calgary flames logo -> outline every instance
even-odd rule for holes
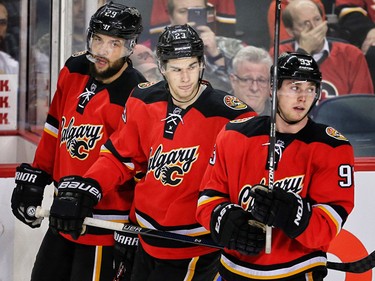
[[[66,123],[66,119],[64,116],[62,119],[62,126],[60,145],[66,144],[67,150],[72,158],[78,158],[79,160],[83,160],[87,158],[90,151],[96,147],[97,142],[101,139],[103,134],[101,125],[83,124],[76,126],[74,124],[75,120],[73,117],[67,125]]]
[[[151,153],[151,156],[149,160],[148,172],[153,172],[156,179],[160,181],[163,185],[167,186],[178,186],[183,180],[184,175],[189,172],[191,168],[193,163],[197,160],[198,156],[198,146],[194,147],[186,148],[175,149],[167,152],[163,152],[163,146],[159,145],[154,154]]]

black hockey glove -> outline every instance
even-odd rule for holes
[[[234,204],[224,203],[216,207],[213,212],[211,218],[211,234],[215,242],[231,250],[236,250],[242,254],[247,255],[258,255],[265,245],[265,229],[263,225],[255,221],[250,213],[244,210],[239,206]]]
[[[293,192],[288,192],[280,188],[273,189],[271,192],[266,186],[260,185],[256,185],[251,190],[251,195],[254,199],[254,203],[251,212],[255,219],[267,225],[277,227],[283,230],[288,237],[294,238],[301,234],[307,227],[311,216],[311,208],[309,202]]]
[[[127,233],[114,231],[114,238],[115,242],[114,247],[114,251],[115,267],[118,275],[116,280],[123,281],[131,280],[130,279],[133,266],[135,253],[137,248],[139,239],[137,234]]]
[[[36,207],[41,205],[43,199],[43,195],[44,191],[46,185],[50,184],[52,181],[51,177],[45,172],[39,169],[34,168],[28,164],[24,163],[16,168],[15,180],[16,186],[13,191],[11,201],[11,206],[13,214],[21,221],[26,224],[32,228],[40,227],[43,218],[36,218],[35,215]]]
[[[71,235],[75,240],[86,231],[83,227],[83,222],[85,217],[91,217],[93,208],[100,200],[102,196],[101,188],[95,180],[78,176],[69,176],[61,178],[61,179],[58,185],[58,191],[57,195],[54,199],[50,210],[49,227],[56,233],[60,231]]]

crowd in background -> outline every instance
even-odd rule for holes
[[[206,58],[205,78],[218,88],[230,92],[234,90],[230,82],[230,76],[233,71],[232,62],[236,53],[245,46],[252,46],[264,49],[273,55],[275,24],[275,0],[258,1],[254,0],[232,0],[226,1],[208,0],[153,0],[151,6],[148,1],[118,0],[114,2],[136,7],[142,14],[144,29],[138,41],[140,45],[133,58],[136,67],[146,62],[148,66],[140,66],[140,70],[150,76],[152,80],[161,78],[153,55],[158,36],[165,26],[189,22],[187,7],[205,7],[208,12],[207,23],[205,27],[195,25],[205,42]],[[315,43],[319,40],[326,43],[324,49],[328,51],[328,59],[324,60],[325,54],[319,64],[323,64],[323,98],[352,93],[372,93],[375,79],[374,59],[375,47],[375,30],[373,0],[311,0],[316,6],[316,11],[320,14],[322,25],[316,30],[312,23],[307,29],[314,30],[308,33],[301,39],[312,48],[311,44],[315,44],[318,48],[322,49],[321,44]],[[20,1],[0,1],[0,44],[2,73],[14,73],[18,71],[20,26],[19,17]],[[281,51],[296,49],[301,46],[294,44],[300,40],[299,32],[293,24],[298,13],[298,8],[286,9],[288,5],[299,0],[281,0],[282,16],[279,35],[281,46]],[[84,15],[87,3],[83,0],[74,0],[72,4],[72,10],[74,17],[72,21],[73,31],[72,52],[86,49]],[[37,2],[36,7],[37,11],[47,11],[51,5],[43,0]],[[47,29],[49,25],[43,24],[49,17],[37,17],[36,22],[41,29]],[[49,30],[41,30],[40,39],[49,39]],[[303,50],[316,56],[317,50]],[[310,18],[300,18],[299,21],[310,21]],[[141,55],[145,52],[151,56],[145,58]],[[34,40],[36,48],[40,45],[38,40]],[[332,48],[332,44],[339,47],[340,51],[336,51],[336,47]],[[325,70],[324,65],[329,65],[330,70]],[[288,47],[282,47],[289,43],[293,44]],[[139,57],[140,49],[144,50]],[[357,80],[361,76],[361,83]],[[48,47],[45,53],[49,54]],[[345,62],[352,57],[351,61]],[[345,45],[349,44],[355,48]],[[317,55],[318,60],[321,55]]]
[[[269,98],[258,98],[269,94],[269,72],[256,70],[253,65],[243,66],[244,62],[233,64],[237,54],[247,61],[250,56],[250,64],[256,53],[268,52],[272,61],[273,56],[275,25],[275,0],[229,0],[225,1],[211,0],[155,0],[151,1],[141,0],[116,0],[115,2],[135,7],[141,12],[144,28],[138,40],[138,44],[131,58],[135,67],[142,72],[149,81],[157,81],[162,79],[155,57],[155,48],[158,37],[164,28],[169,25],[189,23],[198,31],[205,44],[205,69],[203,79],[208,80],[216,88],[225,91],[252,102],[265,102],[268,108]],[[304,4],[299,0],[281,0],[280,41],[279,54],[284,51],[297,51],[309,53],[317,60],[323,74],[322,99],[349,94],[374,93],[375,75],[375,13],[373,0],[312,0]],[[33,46],[26,64],[34,71],[28,72],[28,111],[29,123],[42,128],[48,108],[50,85],[51,23],[50,23],[52,4],[46,0],[32,1],[30,21],[36,27],[27,32],[31,37],[28,42]],[[21,55],[20,40],[24,31],[20,31],[21,21],[20,17],[21,1],[0,0],[0,74],[18,74]],[[87,0],[74,0],[71,4],[72,12],[71,53],[86,50],[86,29],[89,11],[95,7],[89,7]],[[205,9],[207,23],[198,25],[188,20],[188,11],[191,7]],[[108,1],[98,0],[98,7]],[[301,14],[307,6],[310,12]],[[263,61],[255,63],[268,67]],[[238,53],[243,50],[242,55]]]
[[[373,93],[374,76],[375,72],[373,54],[372,29],[375,25],[371,16],[366,10],[373,10],[370,1],[328,0],[310,0],[317,7],[312,7],[317,19],[306,13],[305,18],[299,16],[301,7],[297,7],[298,0],[281,0],[280,47],[279,52],[295,50],[302,46],[307,49],[302,51],[312,54],[323,70],[323,92],[322,99],[329,98],[340,95],[364,93]],[[188,22],[186,7],[207,7],[209,12],[213,7],[216,16],[214,20],[208,16],[207,27],[194,27],[203,33],[206,50],[206,63],[205,78],[218,88],[233,93],[233,88],[229,78],[233,72],[232,64],[235,54],[246,45],[264,49],[273,56],[275,22],[275,1],[270,0],[260,1],[244,1],[240,0],[220,1],[210,1],[198,0],[182,1],[154,0],[151,6],[144,1],[123,1],[123,3],[136,5],[143,15],[145,28],[139,39],[140,44],[154,51],[156,39],[165,25]],[[307,26],[297,27],[298,21],[305,22]],[[178,12],[179,8],[185,12],[184,20]],[[350,25],[348,17],[354,17]],[[300,34],[303,28],[306,28],[305,34]],[[293,2],[291,9],[285,9]]]

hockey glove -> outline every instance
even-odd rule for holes
[[[16,186],[13,191],[11,201],[11,206],[13,214],[21,221],[26,224],[32,228],[40,227],[43,218],[36,218],[35,215],[36,207],[41,205],[43,199],[43,195],[44,191],[46,185],[50,184],[52,181],[51,177],[45,172],[39,169],[34,168],[28,164],[24,163],[16,168],[16,172],[15,179]]]
[[[298,236],[307,228],[311,215],[311,208],[309,202],[293,192],[288,192],[280,188],[273,189],[271,192],[266,186],[260,185],[256,185],[251,190],[251,195],[254,199],[254,203],[251,212],[255,219],[267,225],[277,227],[284,231],[287,236],[291,238],[294,238]]]
[[[139,239],[137,234],[127,233],[114,231],[114,238],[115,242],[114,247],[114,251],[115,267],[119,276],[117,280],[121,280],[125,281],[130,280],[134,259],[135,254],[138,244]],[[121,273],[121,266],[125,267]]]
[[[244,210],[239,206],[234,204],[224,203],[217,206],[214,210],[211,217],[211,234],[215,242],[231,250],[236,250],[242,254],[247,255],[258,255],[265,245],[265,235],[264,226],[254,221],[252,215]]]
[[[83,222],[85,217],[91,217],[93,208],[100,200],[102,196],[101,188],[95,180],[78,176],[69,176],[61,178],[61,179],[58,185],[58,191],[57,195],[54,199],[50,211],[50,220],[49,227],[56,233],[60,231],[71,235],[76,240],[82,234],[86,231],[83,227]]]

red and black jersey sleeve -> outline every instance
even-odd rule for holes
[[[67,83],[67,78],[69,75],[69,70],[66,65],[60,72],[60,73],[55,94],[50,106],[41,139],[37,147],[36,152],[34,158],[33,166],[38,168],[46,172],[51,175],[54,175],[54,170],[56,159],[56,154],[59,145],[58,136],[60,128],[60,121],[63,113],[62,112],[65,105],[64,93],[63,92],[64,84]],[[54,177],[55,182],[59,180],[59,178]]]
[[[100,157],[84,176],[96,179],[103,189],[104,194],[108,191],[112,189],[114,185],[119,185],[134,177],[138,173],[143,173],[144,166],[147,165],[147,159],[142,150],[142,144],[139,136],[140,134],[138,121],[143,120],[147,120],[147,116],[143,115],[146,111],[142,108],[143,104],[139,103],[138,99],[133,97],[134,91],[127,101],[121,120],[116,130],[101,148]]]

